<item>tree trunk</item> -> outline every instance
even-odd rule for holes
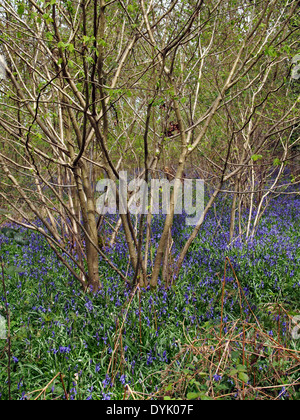
[[[230,227],[230,231],[229,244],[231,244],[234,236],[235,225],[236,213],[236,208],[237,196],[239,185],[239,180],[236,180],[235,185],[235,191],[233,197],[231,211]]]

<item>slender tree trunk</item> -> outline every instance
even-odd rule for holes
[[[73,169],[73,172],[76,184],[76,188],[80,205],[81,214],[84,228],[88,235],[85,235],[85,244],[88,273],[87,286],[92,289],[93,292],[97,292],[102,286],[100,282],[99,271],[99,257],[97,249],[98,243],[98,235],[96,219],[95,201],[93,187],[90,182],[89,175],[89,171],[87,165],[80,160]],[[73,162],[75,159],[75,154],[70,137],[70,127],[71,123],[69,114],[64,107],[63,110],[64,125],[66,132],[66,146],[68,147],[71,159]],[[81,147],[81,143],[77,146]]]
[[[171,267],[171,259],[172,239],[171,230],[170,228],[167,241],[166,248],[164,256],[163,263],[162,277],[165,283],[166,288],[167,287],[170,281]]]
[[[236,208],[237,196],[239,185],[239,180],[237,179],[235,183],[235,190],[232,201],[231,213],[230,224],[230,229],[229,244],[231,244],[233,240],[235,227],[236,213],[237,209]]]

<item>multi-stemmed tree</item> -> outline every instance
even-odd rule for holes
[[[170,233],[174,218],[175,199],[181,182],[175,183],[153,267],[148,268],[148,254],[151,235],[151,213],[141,217],[135,227],[128,212],[123,212],[115,225],[111,244],[115,241],[122,225],[134,277],[128,280],[106,255],[98,229],[107,219],[97,213],[95,188],[97,181],[104,175],[118,183],[120,171],[135,167],[146,181],[172,165],[174,178],[182,181],[186,168],[192,165],[214,189],[202,215],[180,253],[174,275],[178,276],[184,259],[216,197],[224,189],[233,192],[230,240],[234,238],[237,211],[246,200],[251,212],[245,235],[253,236],[267,197],[277,187],[284,168],[299,141],[295,133],[299,120],[298,97],[290,94],[292,59],[297,52],[297,21],[298,1],[267,0],[263,1],[230,0],[160,1],[84,0],[77,2],[62,0],[3,1],[0,7],[0,40],[2,73],[0,115],[0,187],[1,205],[8,208],[7,218],[43,234],[52,248],[86,289],[90,285],[96,292],[101,286],[99,275],[99,255],[128,282],[156,287],[163,266],[168,265]],[[266,182],[272,168],[276,168],[276,178],[266,190]],[[253,226],[250,217],[256,202],[258,212]],[[244,230],[239,219],[240,234]]]

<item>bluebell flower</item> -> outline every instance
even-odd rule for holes
[[[106,393],[102,393],[103,400],[111,400],[111,395],[113,394],[109,393],[105,394]]]
[[[126,384],[126,376],[123,374],[120,378],[120,382],[124,385]]]
[[[289,398],[289,395],[285,387],[282,387],[281,391],[280,391],[278,396],[281,398]]]
[[[105,388],[111,385],[111,380],[109,376],[107,374],[105,378],[102,382],[102,383],[104,387]]]

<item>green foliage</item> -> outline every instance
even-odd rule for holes
[[[123,399],[124,387],[120,381],[121,371],[134,386],[134,392],[152,394],[167,401],[186,400],[239,399],[277,398],[281,386],[296,381],[296,359],[276,343],[284,343],[285,350],[294,345],[294,351],[299,348],[299,343],[290,341],[289,333],[283,334],[283,325],[289,318],[276,319],[279,310],[282,306],[291,317],[299,314],[299,289],[292,287],[299,277],[290,274],[291,264],[285,251],[275,253],[276,263],[266,257],[278,240],[278,231],[273,231],[276,220],[268,217],[263,223],[262,230],[270,232],[265,241],[255,247],[233,247],[227,251],[236,268],[242,287],[260,323],[259,328],[243,298],[242,311],[247,320],[241,318],[239,291],[231,277],[232,273],[226,273],[223,313],[223,329],[220,333],[221,294],[221,281],[215,273],[224,272],[224,261],[218,245],[210,240],[214,232],[210,228],[207,235],[197,238],[194,248],[194,255],[200,254],[208,262],[187,267],[179,282],[168,291],[162,290],[156,293],[143,291],[132,299],[126,319],[126,327],[122,332],[119,346],[115,346],[129,301],[124,284],[117,281],[113,272],[104,265],[100,268],[105,288],[96,296],[84,295],[77,284],[57,261],[45,242],[35,234],[28,234],[29,245],[21,245],[15,240],[20,231],[12,228],[2,228],[1,235],[8,240],[1,245],[1,253],[5,258],[5,273],[11,314],[12,355],[19,360],[14,363],[12,373],[13,396],[18,398],[44,386],[62,371],[68,392],[77,400],[89,397],[88,389],[94,387],[93,399],[102,398],[102,393],[110,393],[113,399]],[[298,220],[295,213],[295,217],[282,230],[292,243],[298,240]],[[5,399],[7,395],[6,372],[7,354],[0,362],[0,391]],[[59,381],[45,393],[45,399],[64,398],[64,393]],[[103,384],[115,348],[113,367],[114,384],[105,388]],[[129,260],[117,251],[113,256],[115,264],[126,269]],[[273,285],[275,275],[279,280],[283,295],[274,292]],[[289,388],[290,399],[299,398],[297,391]],[[268,387],[264,393],[255,392],[255,387]],[[215,312],[211,319],[204,318],[213,308]],[[296,264],[300,255],[290,256]],[[210,287],[205,281],[210,278],[214,279]],[[200,316],[204,317],[203,321],[192,321]],[[16,262],[20,263],[21,268],[16,268]]]
[[[280,166],[281,164],[281,163],[280,159],[276,158],[275,158],[273,162],[273,165],[276,166]]]
[[[25,5],[24,3],[20,3],[19,2],[17,11],[19,16],[22,17],[25,12]]]
[[[255,162],[259,161],[257,160],[262,160],[263,158],[263,156],[261,155],[254,155],[250,158]]]

